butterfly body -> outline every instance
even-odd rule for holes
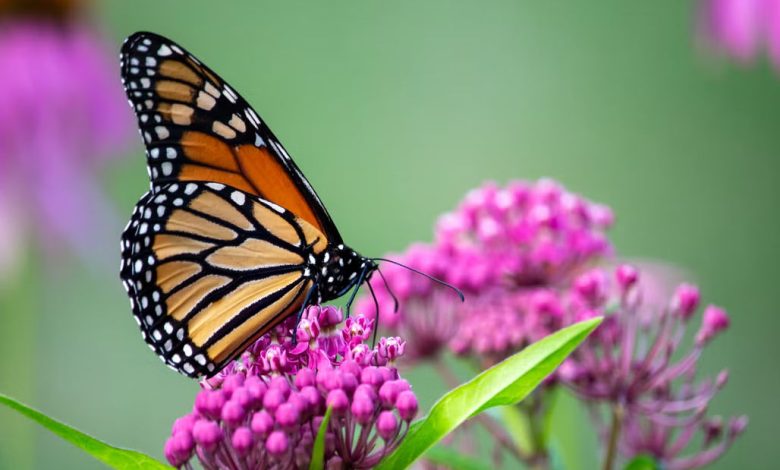
[[[190,377],[211,376],[251,343],[286,318],[300,313],[307,304],[335,299],[368,279],[377,265],[346,246],[319,197],[269,128],[236,92],[204,64],[170,40],[151,33],[137,33],[126,40],[121,53],[122,77],[129,101],[138,118],[139,130],[146,146],[151,189],[140,199],[122,236],[122,261],[120,275],[146,343],[171,367]]]

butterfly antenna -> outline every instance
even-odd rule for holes
[[[465,302],[465,297],[461,290],[454,286],[442,280],[432,276],[428,274],[393,260],[384,258],[371,258],[371,260],[377,261],[381,261],[397,265],[427,278],[443,286],[451,289],[456,292],[462,302]]]
[[[376,312],[373,328],[372,349],[376,347],[377,336],[379,323],[379,304],[373,288],[370,283],[366,283],[373,299]]]
[[[394,303],[394,313],[397,313],[399,308],[399,302],[396,296],[391,289],[389,284],[385,277],[379,268],[376,269],[379,275],[382,280],[386,290],[390,295]],[[379,313],[377,306],[377,317]]]
[[[364,279],[368,268],[367,264],[362,270],[355,285],[355,287],[346,305],[346,317],[349,318],[351,310],[351,306]]]

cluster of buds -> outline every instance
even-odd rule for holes
[[[436,245],[452,249],[456,258],[470,264],[476,263],[489,273],[487,280],[493,284],[507,282],[515,286],[549,285],[565,277],[570,272],[589,260],[610,253],[610,245],[604,233],[612,224],[613,218],[610,208],[589,202],[578,195],[571,193],[554,181],[545,179],[532,183],[518,181],[510,183],[503,189],[490,183],[469,192],[456,210],[441,217],[436,228]]]
[[[606,271],[599,269],[585,272],[575,280],[566,300],[566,315],[573,321],[596,316],[605,316],[604,322],[559,370],[559,377],[591,406],[608,405],[617,416],[621,429],[618,450],[627,457],[643,454],[651,455],[666,468],[683,470],[702,467],[719,457],[745,428],[747,422],[745,417],[732,418],[725,433],[721,419],[706,417],[708,404],[727,381],[727,371],[722,371],[713,379],[697,379],[697,364],[704,348],[729,326],[729,318],[723,309],[710,305],[705,308],[691,348],[688,352],[681,351],[686,331],[699,309],[700,295],[696,286],[682,284],[677,288],[666,308],[644,308],[639,272],[631,266],[623,265],[616,268],[612,280]],[[698,433],[702,434],[703,450],[693,455],[682,455]],[[615,431],[613,424],[599,423],[603,434]]]
[[[434,356],[446,346],[459,355],[475,355],[486,365],[491,365],[524,346],[562,327],[555,297],[550,295],[549,288],[562,284],[585,265],[612,252],[605,234],[613,219],[611,211],[606,207],[586,200],[549,179],[535,182],[515,181],[502,188],[490,183],[471,191],[454,211],[441,217],[437,225],[435,241],[432,245],[414,245],[394,260],[431,275],[464,290],[469,301],[463,305],[450,292],[434,282],[396,265],[382,265],[384,278],[376,276],[370,281],[378,300],[381,325],[409,339],[407,359],[415,360]],[[359,305],[361,311],[375,312],[372,300],[364,297]],[[399,299],[400,309],[394,312],[393,293]]]
[[[395,449],[406,433],[418,410],[417,399],[408,382],[400,377],[394,366],[395,360],[403,354],[405,343],[398,338],[382,338],[374,349],[365,343],[371,333],[372,321],[362,316],[351,318],[342,324],[342,312],[337,308],[313,306],[308,308],[297,329],[292,319],[259,340],[239,359],[214,377],[203,382],[191,413],[177,420],[165,445],[165,456],[172,466],[188,468],[195,457],[205,469],[307,468],[312,455],[313,444],[327,409],[333,410],[325,435],[325,460],[327,468],[370,468]]]

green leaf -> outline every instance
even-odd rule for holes
[[[168,469],[172,468],[140,452],[114,447],[51,418],[5,395],[0,393],[0,403],[5,405],[36,422],[62,438],[78,447],[110,467],[123,470],[128,469]]]
[[[309,470],[324,470],[325,445],[325,439],[329,421],[332,413],[332,408],[328,407],[318,430],[313,447],[311,460]]]
[[[557,367],[601,322],[601,318],[595,318],[565,328],[535,343],[480,374],[470,381],[448,392],[431,409],[429,415],[411,426],[406,437],[395,451],[378,465],[377,469],[398,469],[407,467],[448,434],[469,418],[491,407],[516,404],[523,399]]]
[[[428,450],[425,454],[426,459],[434,463],[445,466],[451,470],[483,470],[485,466],[484,462],[477,459],[471,456],[461,454],[451,448],[440,446],[435,446]]]
[[[645,455],[640,455],[631,460],[625,467],[625,470],[657,470],[660,468],[655,459],[649,456]]]

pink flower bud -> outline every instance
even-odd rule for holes
[[[409,391],[403,391],[398,396],[396,400],[396,406],[402,419],[408,422],[412,420],[416,415],[418,411],[418,404],[417,399],[413,392]]]
[[[286,400],[289,396],[291,389],[290,384],[287,377],[282,376],[278,376],[272,378],[269,384],[269,389],[274,389],[280,391],[283,395]]]
[[[207,390],[203,390],[196,395],[195,406],[196,411],[203,416],[214,419],[219,419],[221,415],[221,411],[226,400],[224,394],[221,390],[217,390],[211,391]]]
[[[350,409],[357,422],[364,425],[369,423],[373,417],[375,410],[375,403],[369,394],[365,393],[358,394],[356,390]]]
[[[384,381],[382,374],[377,367],[373,366],[369,366],[364,369],[361,374],[361,383],[364,384],[370,385],[376,389],[378,389]]]
[[[225,398],[229,400],[232,396],[232,392],[243,385],[246,377],[242,374],[234,374],[225,378],[221,389],[225,395]]]
[[[356,377],[360,376],[362,371],[362,367],[355,361],[350,359],[346,359],[340,364],[339,369],[342,373],[350,373]]]
[[[246,415],[244,408],[236,401],[231,399],[224,406],[222,410],[221,417],[223,421],[227,424],[231,426],[236,426],[241,423],[244,419]]]
[[[289,445],[288,439],[287,435],[283,432],[277,430],[272,432],[267,438],[265,446],[268,453],[275,457],[281,457],[287,452]]]
[[[318,412],[322,402],[322,398],[319,392],[315,387],[311,386],[306,386],[301,390],[299,394],[308,404],[309,409],[314,413]]]
[[[189,460],[192,455],[195,445],[194,441],[190,433],[178,432],[180,433],[175,433],[167,440],[164,448],[164,452],[167,460],[175,467],[180,467]]]
[[[318,371],[316,379],[318,387],[325,391],[329,391],[341,388],[342,384],[341,377],[339,373],[334,369],[322,369]]]
[[[604,272],[598,269],[594,269],[583,274],[578,277],[575,282],[575,288],[577,292],[581,297],[592,305],[598,305],[603,302],[607,292],[607,278]]]
[[[255,407],[259,404],[254,397],[246,387],[237,388],[233,393],[231,400],[239,404],[243,408],[247,410]]]
[[[245,388],[248,393],[251,397],[251,407],[254,408],[259,407],[262,403],[263,398],[267,389],[267,386],[263,380],[256,376],[250,376],[245,383]]]
[[[272,417],[267,411],[263,410],[256,413],[252,416],[250,427],[253,432],[260,437],[264,437],[268,436],[273,429],[274,425],[274,421]]]
[[[246,427],[239,427],[233,433],[231,441],[233,447],[239,456],[245,456],[252,448],[254,444],[254,441],[252,433],[250,429]]]
[[[177,419],[173,424],[171,434],[176,434],[180,432],[184,433],[191,434],[193,426],[198,419],[196,415],[192,414],[188,414]]]
[[[671,303],[671,310],[685,320],[689,320],[695,312],[699,304],[700,298],[699,290],[696,286],[688,284],[681,284],[676,290]]]
[[[398,421],[394,413],[390,411],[384,411],[379,414],[376,425],[377,432],[386,442],[392,439],[396,436],[398,429]]]
[[[303,368],[298,371],[295,378],[295,384],[298,389],[302,389],[307,386],[313,385],[315,384],[316,374],[312,369],[307,368]]]
[[[280,405],[286,401],[286,398],[284,394],[281,390],[274,388],[270,388],[265,394],[263,401],[263,407],[270,412],[274,412]]]
[[[300,410],[294,405],[288,402],[281,405],[276,409],[275,416],[276,422],[283,428],[287,430],[293,430],[294,426],[297,425],[300,417]]]
[[[339,415],[345,413],[349,407],[349,400],[346,394],[343,390],[339,389],[334,389],[329,392],[327,396],[326,402],[326,406],[332,408],[334,413],[339,414]]]
[[[167,461],[174,467],[179,468],[187,462],[188,458],[181,458],[177,453],[175,449],[176,445],[175,440],[172,435],[166,442],[164,446],[164,454]]]
[[[206,451],[213,451],[223,436],[223,433],[218,424],[212,421],[200,419],[196,422],[193,428],[193,437],[196,443]]]
[[[730,319],[724,310],[718,307],[710,305],[705,309],[703,317],[702,324],[696,337],[697,344],[703,345],[711,340],[715,336],[729,327],[730,323]]]
[[[729,431],[731,435],[735,437],[743,433],[746,428],[748,424],[748,416],[741,416],[731,420],[729,424]]]
[[[639,272],[635,267],[627,264],[622,264],[617,267],[615,274],[618,284],[622,291],[625,292],[631,289],[637,282],[639,278]]]

